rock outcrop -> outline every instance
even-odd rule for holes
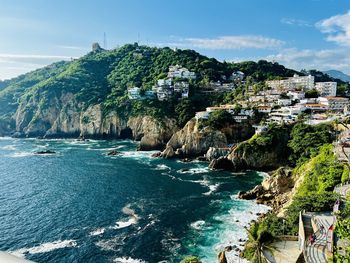
[[[178,157],[182,158],[189,157],[195,157],[206,154],[210,147],[221,148],[227,147],[227,140],[225,135],[220,131],[213,129],[209,127],[199,128],[198,122],[194,119],[191,119],[182,129],[175,133],[167,143],[165,151],[164,150],[161,156],[167,158]]]
[[[221,157],[224,157],[229,154],[231,149],[227,147],[225,148],[220,148],[210,147],[207,152],[205,156],[208,161],[213,161],[211,160],[217,159]]]
[[[178,129],[176,122],[174,119],[165,118],[160,121],[150,117],[151,116],[146,116],[142,117],[133,117],[129,119],[127,123],[127,127],[131,128],[133,138],[140,141],[140,150],[162,150],[171,137]]]
[[[258,185],[251,190],[247,192],[241,192],[238,194],[238,198],[251,200],[256,199],[257,203],[264,204],[272,206],[275,210],[282,208],[288,201],[291,193],[295,185],[295,182],[292,176],[292,171],[290,168],[282,167],[277,170],[270,176],[264,179],[261,185]]]
[[[213,169],[226,169],[226,167],[234,171],[240,171],[249,169],[256,170],[265,170],[270,171],[282,166],[286,165],[287,161],[288,151],[287,142],[288,144],[289,134],[288,129],[279,127],[277,128],[271,128],[266,134],[255,135],[250,139],[236,145],[227,156],[212,160],[210,166]],[[228,161],[233,163],[231,165],[227,165]]]

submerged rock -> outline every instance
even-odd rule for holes
[[[34,153],[38,155],[49,154],[53,154],[57,153],[54,151],[48,150],[44,150],[42,151],[38,151]]]
[[[150,156],[153,158],[157,158],[161,157],[161,152],[157,152],[155,153],[154,153]]]
[[[120,152],[116,150],[113,150],[107,153],[108,156],[114,156],[121,155],[121,152]]]

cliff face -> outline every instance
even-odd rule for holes
[[[200,130],[198,123],[195,119],[191,119],[182,129],[174,134],[166,145],[166,149],[163,151],[162,156],[166,158],[179,157],[194,157],[206,154],[206,153],[210,147],[221,148],[227,147],[227,140],[225,135],[221,131],[215,130],[209,127],[205,127]]]
[[[76,137],[81,136],[88,138],[130,138],[141,142],[139,147],[143,150],[148,150],[163,149],[166,143],[177,130],[175,119],[164,118],[161,122],[149,116],[140,116],[127,119],[122,118],[114,111],[104,113],[101,104],[90,105],[87,109],[84,104],[78,103],[72,93],[64,93],[59,96],[51,96],[45,107],[40,104],[40,96],[36,101],[35,96],[22,100],[15,115],[16,123],[16,131],[15,136],[19,137],[24,136],[32,137],[41,136],[48,138]]]
[[[250,139],[240,143],[235,147],[231,151],[227,156],[218,158],[211,161],[210,168],[217,169],[223,169],[237,171],[250,169],[257,170],[272,170],[287,164],[288,158],[288,149],[287,145],[289,137],[288,128],[273,128],[264,134],[255,135]]]
[[[149,116],[142,117],[133,117],[128,120],[127,125],[132,131],[132,135],[135,140],[140,140],[140,150],[155,150],[153,149],[162,150],[167,142],[171,137],[178,129],[176,122],[174,119],[165,118],[160,121],[153,118]]]
[[[104,115],[100,104],[92,105],[88,107],[84,110],[84,104],[78,103],[72,93],[64,93],[59,96],[50,96],[48,102],[43,107],[40,100],[36,101],[34,95],[28,100],[23,100],[20,104],[16,113],[16,136],[43,136],[48,138],[63,137],[78,137],[78,136],[103,138],[112,137],[120,137],[122,131],[126,126],[126,121],[121,120],[115,112],[111,112],[106,115]]]

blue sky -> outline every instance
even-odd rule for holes
[[[61,0],[57,1],[43,0],[0,0],[0,79],[7,79],[59,60],[82,56],[89,51],[93,42],[103,43],[103,35],[106,31],[108,48],[113,48],[126,43],[132,43],[138,41],[142,44],[194,49],[201,53],[220,60],[235,61],[265,59],[278,62],[294,69],[338,69],[350,74],[350,0],[172,0]]]

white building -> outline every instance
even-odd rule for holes
[[[235,71],[235,73],[234,71],[230,77],[230,80],[237,81],[242,81],[244,78],[245,74],[243,72],[239,71]]]
[[[324,97],[331,96],[336,96],[337,88],[337,83],[335,82],[316,82],[315,85],[316,90],[319,92],[320,96]]]
[[[170,99],[173,95],[173,90],[171,87],[163,86],[162,86],[157,88],[157,97],[159,101],[162,101]]]
[[[166,85],[171,86],[172,84],[172,79],[168,78],[170,79],[159,79],[157,82],[158,86],[162,86]]]
[[[202,119],[208,119],[209,117],[209,112],[205,111],[200,111],[202,112],[196,112],[195,117],[197,120]]]
[[[319,97],[318,100],[320,104],[322,104],[327,105],[329,110],[332,111],[339,111],[344,112],[344,109],[346,109],[346,107],[349,107],[349,99],[344,97],[341,97],[329,96],[327,97]]]
[[[272,109],[272,107],[268,106],[258,106],[257,108],[259,112],[264,113],[270,113]]]
[[[190,71],[186,68],[179,66],[181,65],[176,65],[174,66],[170,66],[169,68],[168,77],[171,78],[175,78],[192,79],[196,79],[196,75],[195,72],[192,72]]]
[[[290,91],[286,94],[294,100],[299,100],[299,101],[305,98],[305,92],[301,91]]]
[[[141,98],[140,91],[142,90],[138,87],[136,87],[128,89],[128,95],[129,99],[134,100],[142,99]]]
[[[282,108],[275,110],[273,110],[269,115],[269,119],[267,120],[271,122],[284,123],[289,123],[294,122],[297,118],[298,114],[294,114],[289,107],[282,107]]]
[[[178,82],[174,83],[174,92],[182,92],[183,89],[189,89],[189,83],[184,81],[180,81],[182,82]]]
[[[292,100],[290,99],[278,99],[277,102],[278,105],[283,106],[290,106],[292,104]]]
[[[329,107],[328,106],[328,105],[320,103],[308,103],[303,106],[307,109],[311,110],[313,112],[323,112],[327,111]]]
[[[296,74],[294,76],[286,79],[280,80],[278,80],[266,81],[267,86],[273,89],[285,89],[292,90],[301,89],[305,91],[310,90],[314,88],[314,80],[315,80],[314,76],[309,75],[307,76],[300,76]]]
[[[206,110],[206,111],[208,114],[212,113],[216,111],[220,111],[224,110],[231,114],[234,120],[239,123],[247,120],[254,115],[254,111],[250,109],[242,109],[237,113],[235,109],[237,108],[236,105],[232,105],[226,104],[228,105],[223,105],[211,107],[207,107]],[[204,113],[200,113],[198,114],[202,114]]]

